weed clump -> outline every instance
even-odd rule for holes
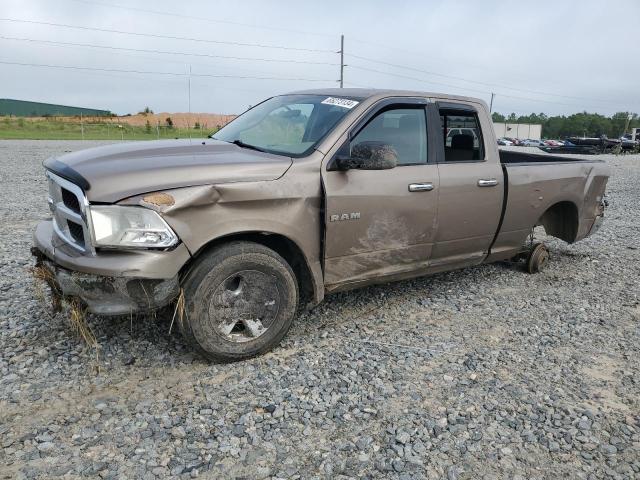
[[[44,304],[46,304],[46,297],[45,288],[48,287],[50,291],[51,307],[54,315],[65,310],[67,314],[66,319],[74,334],[82,340],[90,349],[95,351],[96,359],[96,366],[98,361],[98,343],[95,335],[87,321],[87,308],[79,299],[64,297],[62,292],[55,281],[55,277],[52,271],[42,265],[37,265],[30,270],[34,279],[34,287],[37,298]],[[99,370],[99,366],[95,367]]]
[[[169,334],[171,333],[174,322],[177,316],[178,318],[179,325],[182,329],[183,324],[185,309],[185,300],[184,291],[181,287],[179,294],[177,298],[174,312],[169,329]]]

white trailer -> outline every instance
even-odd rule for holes
[[[542,125],[538,124],[523,124],[503,122],[498,123],[494,122],[493,125],[495,134],[497,138],[508,137],[510,138],[540,140],[541,136]]]

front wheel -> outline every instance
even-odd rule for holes
[[[184,337],[208,360],[223,362],[237,361],[264,353],[280,343],[292,324],[298,304],[298,288],[295,275],[287,262],[276,252],[262,245],[251,242],[232,242],[216,248],[204,255],[188,273],[183,282],[185,308],[181,328]]]

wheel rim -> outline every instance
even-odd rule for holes
[[[276,277],[257,270],[244,270],[235,273],[226,278],[216,289],[211,298],[208,311],[209,320],[217,333],[226,340],[235,343],[242,343],[254,340],[266,333],[277,317],[280,306],[280,297]]]
[[[539,270],[543,269],[546,265],[549,257],[549,255],[546,249],[542,249],[539,254],[538,265]]]

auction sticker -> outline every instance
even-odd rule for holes
[[[320,103],[325,104],[333,105],[345,108],[350,109],[356,106],[360,102],[348,99],[332,97],[328,97]]]

